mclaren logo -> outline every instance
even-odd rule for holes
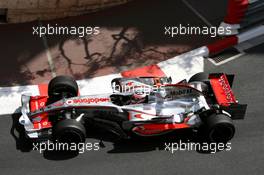
[[[177,90],[171,91],[171,95],[174,96],[185,95],[190,94],[194,91],[191,89],[181,89]]]

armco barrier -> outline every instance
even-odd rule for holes
[[[253,25],[257,23],[262,23],[264,19],[264,1],[262,0],[259,0],[255,1],[251,1],[251,4],[249,1],[249,5],[247,11],[246,11],[243,19],[242,20],[240,25],[242,29],[243,28],[250,27],[250,25]]]

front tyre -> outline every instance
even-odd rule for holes
[[[85,141],[86,135],[86,130],[83,124],[73,119],[67,119],[60,121],[54,126],[53,131],[53,138],[54,140],[59,142],[60,143],[66,143],[70,144],[73,143],[77,144],[86,142]]]
[[[66,76],[58,76],[54,78],[49,82],[48,89],[48,94],[51,98],[59,100],[63,98],[69,98],[74,97],[78,95],[78,87],[77,83],[72,77]]]

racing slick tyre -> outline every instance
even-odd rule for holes
[[[73,143],[77,144],[86,142],[85,141],[86,135],[86,130],[83,124],[73,119],[67,119],[60,121],[54,126],[53,131],[53,138],[54,140],[59,142],[60,143],[66,143],[70,144]]]
[[[233,124],[232,119],[226,115],[222,114],[212,114],[207,118],[205,119],[207,138],[209,142],[218,143],[226,143],[232,139],[235,133],[235,128]]]
[[[72,77],[66,76],[58,76],[54,78],[49,82],[48,89],[48,93],[49,97],[53,98],[58,100],[62,98],[67,98],[74,97],[78,95],[78,86],[76,82]]]
[[[203,82],[208,81],[208,77],[209,75],[205,73],[201,72],[199,73],[198,73],[194,75],[189,79],[188,83],[194,82],[197,81],[202,81]]]

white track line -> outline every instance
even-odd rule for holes
[[[113,92],[111,84],[111,82],[113,79],[122,77],[120,73],[116,73],[118,74],[113,74],[97,77],[89,79],[77,80],[79,81],[77,81],[80,93],[80,95],[91,95],[100,94],[111,93]]]
[[[161,62],[157,64],[160,68],[165,74],[166,76],[170,76],[172,79],[173,83],[179,82],[180,81],[184,79],[189,79],[193,74],[204,71],[204,56],[209,54],[208,53],[208,49],[205,47],[200,47],[189,52],[182,54],[170,59]]]
[[[207,26],[212,27],[213,25],[203,16],[194,8],[192,6],[187,0],[182,0],[183,3],[191,10],[204,22]]]
[[[56,77],[56,73],[55,68],[51,54],[49,50],[49,48],[46,36],[44,35],[43,34],[42,39],[46,52],[46,54],[49,66],[51,71],[52,77]],[[41,21],[39,21],[39,27],[43,26],[42,25]]]
[[[29,85],[27,86],[23,86],[5,87],[0,87],[0,115],[4,115],[8,114],[17,113],[19,112],[19,108],[21,105],[21,94],[28,94],[35,95],[39,95],[39,90],[37,85]]]

